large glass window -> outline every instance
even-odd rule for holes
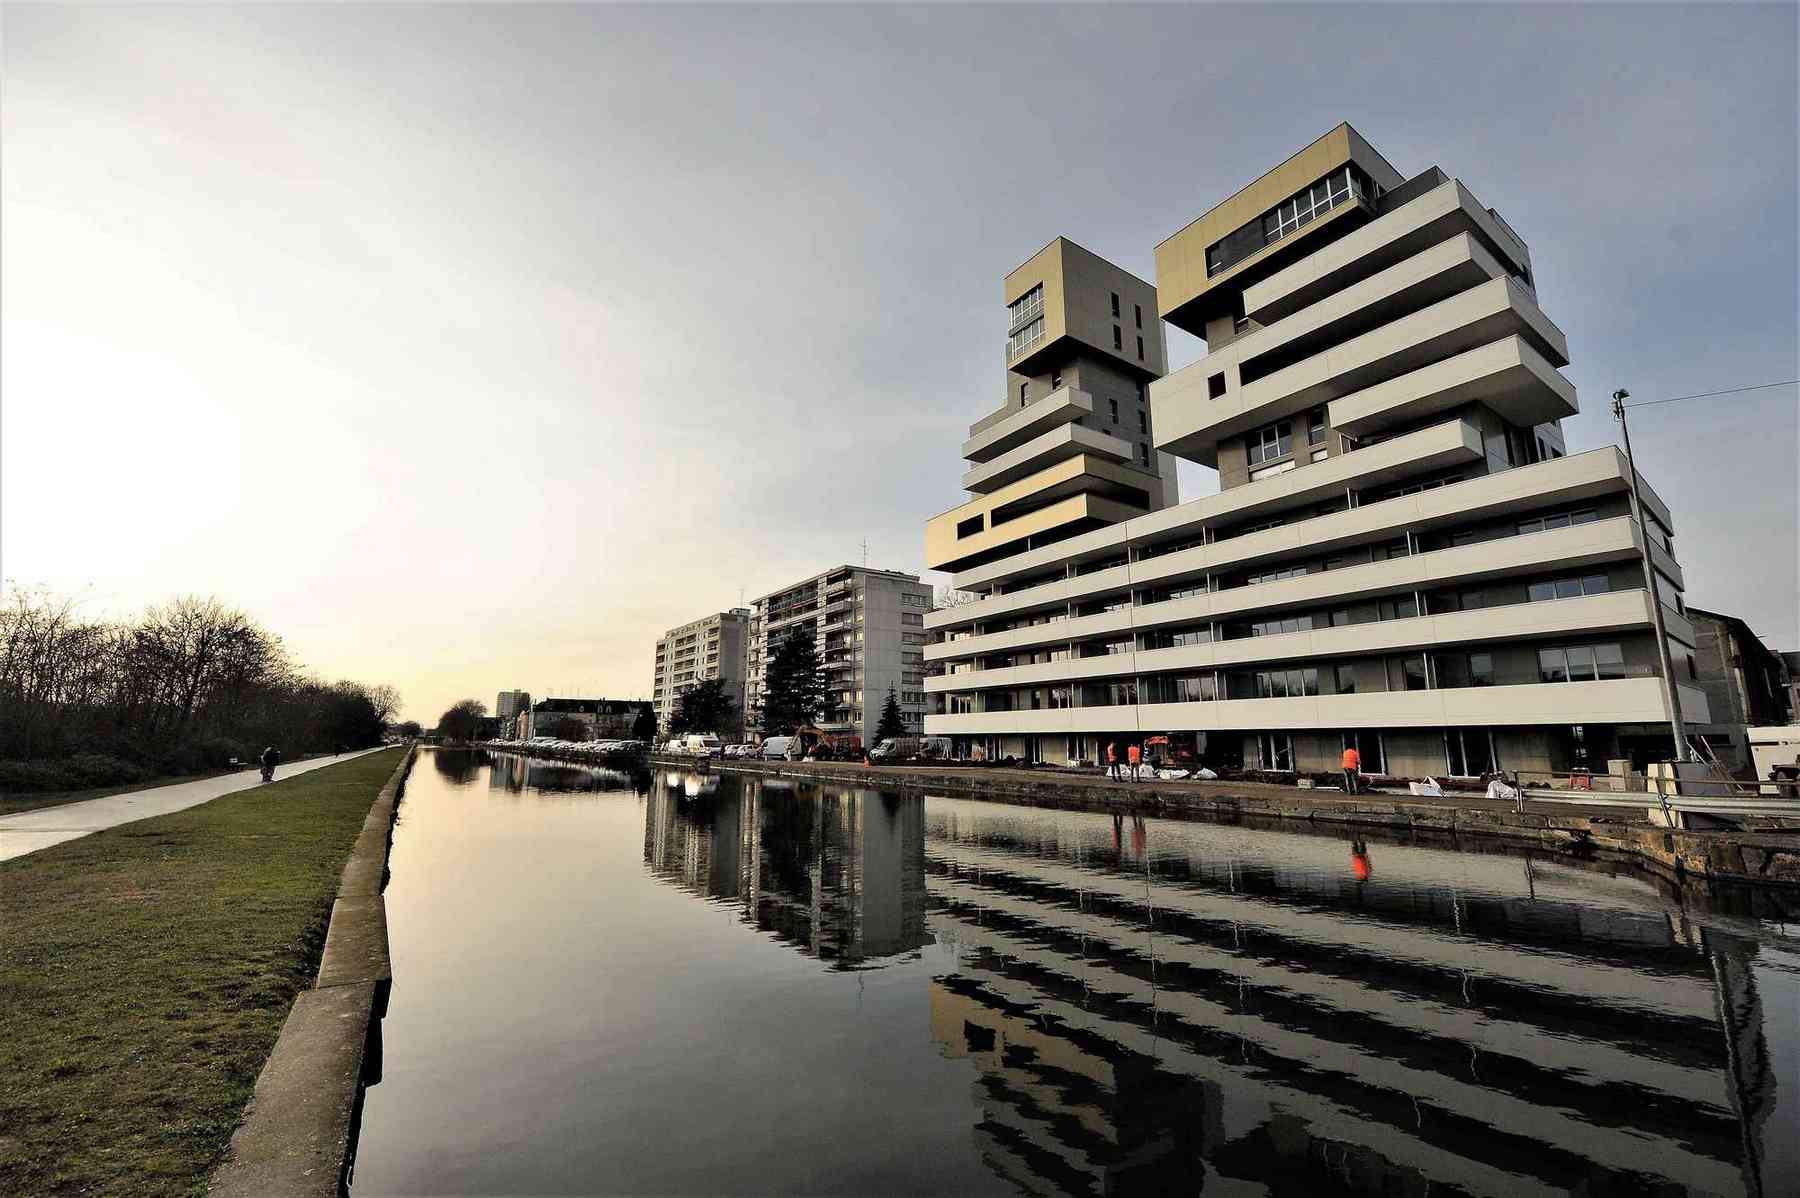
[[[1528,586],[1528,601],[1536,602],[1608,593],[1610,589],[1609,579],[1603,574],[1542,581]]]
[[[1345,166],[1300,192],[1263,217],[1263,237],[1266,245],[1292,233],[1333,208],[1349,200],[1353,194],[1351,168]]]
[[[1292,440],[1291,421],[1279,421],[1251,432],[1247,438],[1249,464],[1253,466],[1285,456],[1292,452]]]
[[[1045,337],[1045,320],[1041,316],[1028,323],[1008,338],[1006,346],[1006,357],[1010,359],[1032,344]]]
[[[1286,698],[1312,696],[1318,695],[1318,669],[1309,667],[1282,670],[1260,671],[1255,674],[1255,693],[1257,698]]]
[[[1518,525],[1518,533],[1524,534],[1563,528],[1595,521],[1598,517],[1594,509],[1579,509],[1574,511],[1555,513],[1522,521]]]

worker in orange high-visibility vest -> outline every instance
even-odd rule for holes
[[[1139,777],[1139,768],[1142,762],[1142,749],[1140,745],[1132,742],[1127,751],[1127,758],[1131,773],[1131,779],[1135,782]]]
[[[1105,754],[1108,775],[1110,780],[1117,780],[1119,776],[1119,762],[1116,742],[1109,742],[1106,747]]]
[[[1341,761],[1344,778],[1344,786],[1347,793],[1356,794],[1360,792],[1360,752],[1355,746],[1348,746],[1343,751]]]

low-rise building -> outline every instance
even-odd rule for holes
[[[920,732],[925,706],[924,680],[925,616],[932,608],[932,589],[912,574],[843,565],[758,598],[751,609],[746,667],[746,709],[756,724],[767,668],[784,639],[795,634],[811,637],[827,683],[826,706],[817,723],[828,732],[856,734],[870,746],[889,688],[894,690],[908,733]]]
[[[741,725],[745,708],[745,676],[749,609],[742,608],[716,613],[669,630],[656,642],[652,694],[659,732],[667,732],[682,692],[700,682],[718,678],[733,703]],[[734,728],[712,730],[724,735],[738,730]]]
[[[1790,717],[1786,664],[1781,655],[1768,649],[1742,618],[1689,606],[1686,613],[1695,630],[1694,684],[1706,693],[1712,723],[1700,731],[1723,764],[1739,770],[1752,766],[1747,727],[1786,724]]]
[[[582,698],[550,698],[538,701],[521,714],[519,736],[523,740],[536,736],[552,736],[559,739],[584,740],[630,739],[641,701]]]

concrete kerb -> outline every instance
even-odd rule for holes
[[[378,1079],[380,1056],[379,1022],[385,1013],[392,977],[383,891],[393,824],[417,748],[412,746],[378,794],[342,873],[314,988],[299,995],[258,1078],[246,1117],[232,1138],[225,1162],[212,1174],[208,1193],[226,1198],[333,1198],[347,1193],[364,1088]]]
[[[1031,806],[1131,811],[1148,814],[1188,814],[1254,821],[1299,821],[1314,825],[1383,828],[1398,832],[1484,837],[1563,851],[1601,850],[1626,857],[1677,880],[1692,878],[1791,887],[1800,886],[1800,835],[1777,833],[1668,830],[1589,816],[1464,806],[1452,801],[1361,797],[1271,788],[1268,793],[1227,794],[1148,782],[1124,786],[1077,777],[1024,778],[889,767],[871,770],[852,765],[732,760],[714,761],[709,768],[721,771],[792,777],[824,783],[913,792],[965,795]],[[652,765],[694,768],[694,761],[652,757]]]

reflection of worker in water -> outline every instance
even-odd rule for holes
[[[1134,852],[1139,859],[1144,859],[1146,852],[1146,825],[1142,816],[1134,814],[1132,818],[1132,843]]]
[[[1351,867],[1358,881],[1365,882],[1369,880],[1371,872],[1371,865],[1366,844],[1359,839],[1353,839],[1351,850]]]

